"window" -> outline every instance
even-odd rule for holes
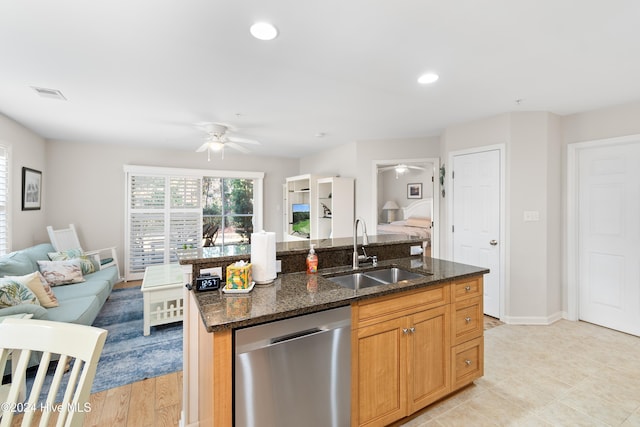
[[[125,166],[127,189],[126,199],[125,256],[125,279],[130,280],[142,279],[146,266],[178,262],[176,250],[192,248],[196,249],[211,242],[206,239],[208,227],[217,225],[216,245],[248,242],[248,238],[254,228],[262,229],[262,189],[263,173],[247,172],[213,171],[135,166]]]
[[[5,255],[10,251],[9,224],[8,217],[9,207],[8,205],[9,201],[9,159],[8,148],[0,145],[0,255]]]
[[[204,177],[203,182],[203,246],[221,246],[250,243],[250,236],[253,231],[254,209],[254,183],[253,179]]]

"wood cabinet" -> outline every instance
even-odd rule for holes
[[[383,297],[353,305],[352,360],[352,425],[371,426],[385,426],[424,407],[450,392],[450,313],[448,284],[405,293],[398,296]]]
[[[358,302],[352,305],[352,426],[384,426],[410,415],[469,383],[483,375],[483,347],[482,276],[413,291]]]

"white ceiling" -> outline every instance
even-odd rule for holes
[[[339,0],[307,1],[295,0],[0,0],[0,111],[47,139],[179,148],[193,152],[202,144],[204,135],[192,125],[202,122],[224,122],[237,128],[239,135],[260,140],[261,146],[247,146],[257,155],[301,156],[357,140],[423,137],[440,134],[445,126],[515,110],[543,110],[563,115],[640,100],[640,2],[636,0]],[[264,19],[277,26],[280,37],[270,42],[253,39],[248,26]],[[30,86],[58,89],[67,97],[67,102],[38,97]],[[417,78],[426,71],[438,72],[441,80],[429,86],[418,85]]]

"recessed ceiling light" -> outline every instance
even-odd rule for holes
[[[418,78],[418,82],[421,84],[428,84],[433,83],[439,79],[438,75],[434,73],[425,73]]]
[[[252,25],[250,29],[250,33],[256,38],[260,40],[264,40],[266,41],[275,39],[278,35],[278,31],[275,26],[269,23],[263,22],[259,22]]]

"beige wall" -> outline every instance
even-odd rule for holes
[[[9,222],[10,242],[10,250],[15,250],[48,241],[46,230],[46,216],[48,212],[48,207],[46,201],[46,196],[49,190],[49,173],[46,168],[46,145],[44,140],[34,133],[25,128],[16,122],[0,114],[0,143],[10,148],[10,195],[11,207],[8,213]],[[21,211],[22,167],[38,170],[43,172],[43,186],[42,191],[43,197],[41,210]]]
[[[265,172],[264,185],[264,228],[282,235],[282,184],[286,176],[298,174],[298,159],[268,158],[226,153],[224,161],[217,159],[207,162],[206,154],[187,151],[134,148],[123,146],[90,144],[56,141],[49,141],[47,145],[47,168],[49,172],[48,190],[45,199],[49,206],[47,221],[56,228],[71,223],[75,223],[82,243],[89,249],[117,245],[120,259],[124,251],[124,204],[125,186],[123,165],[163,166],[168,167],[221,170],[260,171]]]

